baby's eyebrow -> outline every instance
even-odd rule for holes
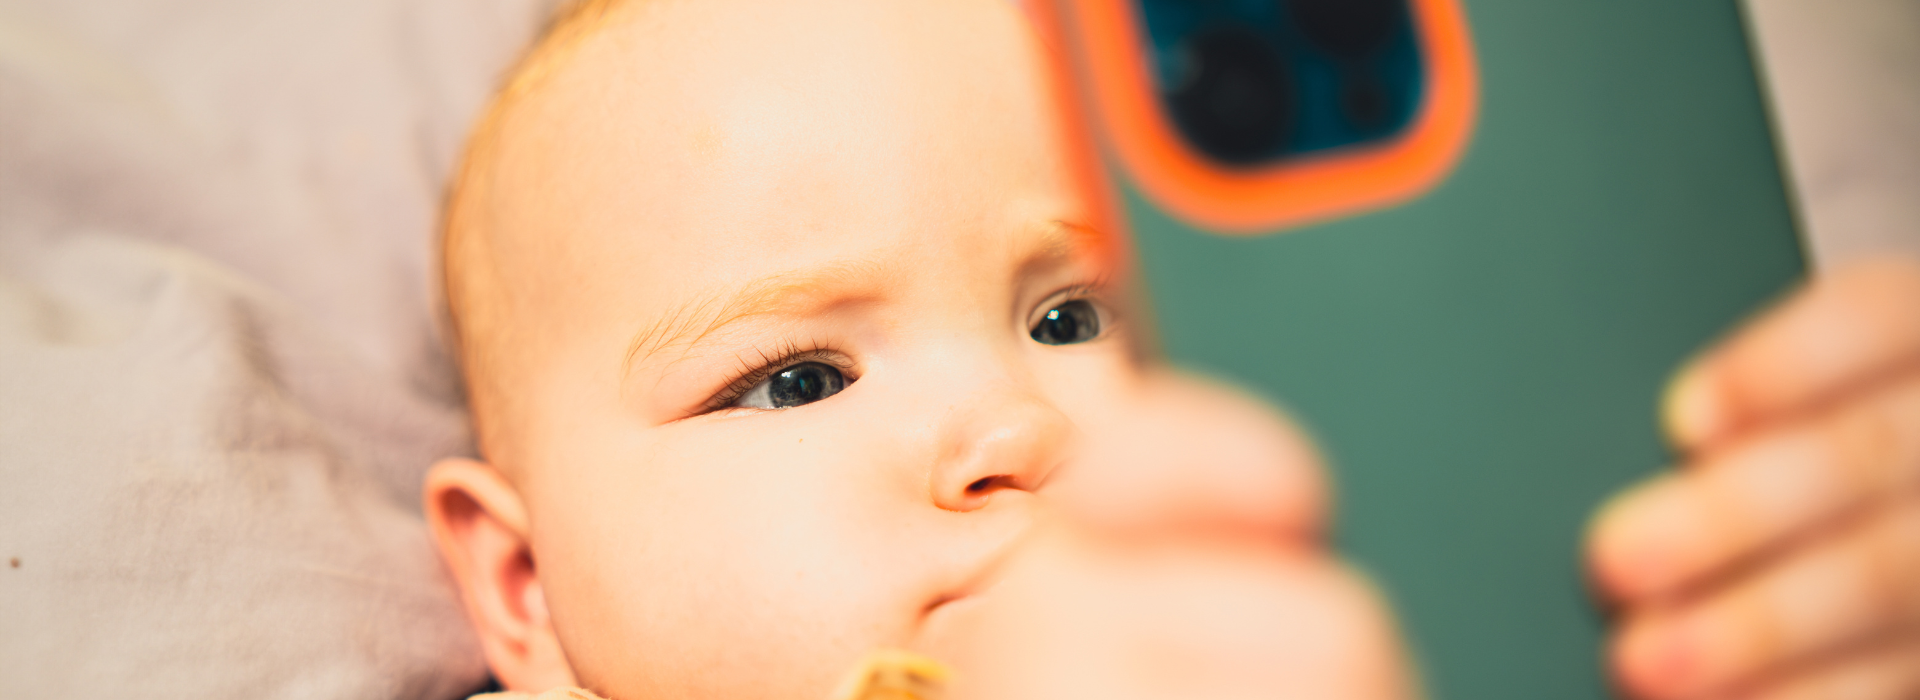
[[[774,273],[746,283],[736,290],[699,297],[679,306],[633,336],[623,362],[622,377],[630,374],[633,366],[666,349],[674,347],[689,348],[730,325],[755,316],[778,315],[803,316],[835,304],[872,298],[891,281],[887,266],[873,260],[855,259],[838,261],[812,268]],[[1090,226],[1058,219],[1041,221],[1014,254],[1026,267],[1088,254],[1100,257],[1104,254],[1105,236]]]
[[[1025,256],[1029,263],[1066,259],[1081,255],[1089,255],[1098,260],[1104,260],[1106,249],[1106,236],[1098,230],[1090,226],[1061,219],[1051,219],[1038,229],[1037,245]]]
[[[873,296],[884,277],[882,266],[873,261],[849,260],[801,270],[781,272],[755,279],[735,290],[700,297],[678,306],[655,323],[639,331],[629,343],[623,366],[623,375],[629,373],[634,365],[663,350],[672,347],[690,347],[729,325],[752,317],[770,315],[807,315],[822,307]]]

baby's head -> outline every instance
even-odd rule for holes
[[[528,58],[475,137],[448,212],[446,282],[484,461],[447,460],[429,477],[428,511],[496,673],[509,688],[579,683],[613,697],[821,697],[853,661],[873,647],[929,647],[1054,502],[1115,523],[1181,523],[1272,534],[1311,528],[1319,498],[1310,458],[1256,410],[1233,404],[1248,424],[1150,413],[1178,404],[1146,402],[1156,381],[1135,355],[1112,231],[1092,193],[1090,163],[1064,126],[1043,43],[1019,4],[1003,0],[638,1],[589,3],[570,13]],[[1192,422],[1191,444],[1154,439]],[[1204,432],[1244,428],[1240,445]],[[1224,400],[1205,392],[1186,395],[1195,406]]]

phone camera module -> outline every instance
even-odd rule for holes
[[[1368,75],[1362,74],[1345,80],[1339,96],[1342,115],[1356,128],[1370,130],[1379,128],[1388,120],[1390,107],[1388,91],[1378,80]]]
[[[1423,53],[1413,30],[1410,0],[1136,0],[1152,55],[1148,66],[1166,122],[1191,152],[1218,167],[1253,171],[1323,153],[1388,144],[1412,119],[1423,95]]]
[[[1362,58],[1382,48],[1393,38],[1396,28],[1401,24],[1405,8],[1404,0],[1287,0],[1283,4],[1289,8],[1294,21],[1308,39],[1322,50],[1348,60]]]
[[[1171,118],[1194,147],[1225,165],[1246,165],[1261,162],[1282,146],[1294,121],[1294,90],[1282,57],[1263,36],[1231,27],[1192,33],[1175,47],[1176,79],[1165,89]]]

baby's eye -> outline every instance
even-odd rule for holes
[[[845,388],[846,381],[842,372],[833,366],[818,362],[803,362],[778,371],[756,384],[733,403],[733,407],[768,409],[788,408],[813,403],[838,393]]]
[[[1041,343],[1051,345],[1064,345],[1086,342],[1099,336],[1101,332],[1101,319],[1098,310],[1091,301],[1084,299],[1075,299],[1060,303],[1047,310],[1030,330],[1030,337]]]

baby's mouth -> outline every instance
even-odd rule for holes
[[[968,640],[979,636],[980,622],[991,614],[982,614],[991,607],[991,596],[984,590],[973,589],[948,593],[935,598],[926,605],[920,617],[918,627],[907,648],[924,653],[951,664],[969,645]]]
[[[926,605],[922,612],[923,618],[931,615],[945,606],[970,598],[974,594],[970,592],[955,592],[941,595]]]
[[[926,602],[920,610],[914,648],[935,648],[961,628],[969,625],[968,620],[978,616],[978,611],[994,600],[993,591],[1005,576],[1012,562],[1031,546],[1036,534],[1030,529],[1010,538],[981,561],[967,577],[946,587]]]
[[[920,624],[922,628],[937,626],[942,619],[954,616],[981,603],[983,597],[987,595],[1000,577],[1002,564],[1006,558],[1003,554],[982,567],[982,571],[961,584],[934,597],[921,609]]]

